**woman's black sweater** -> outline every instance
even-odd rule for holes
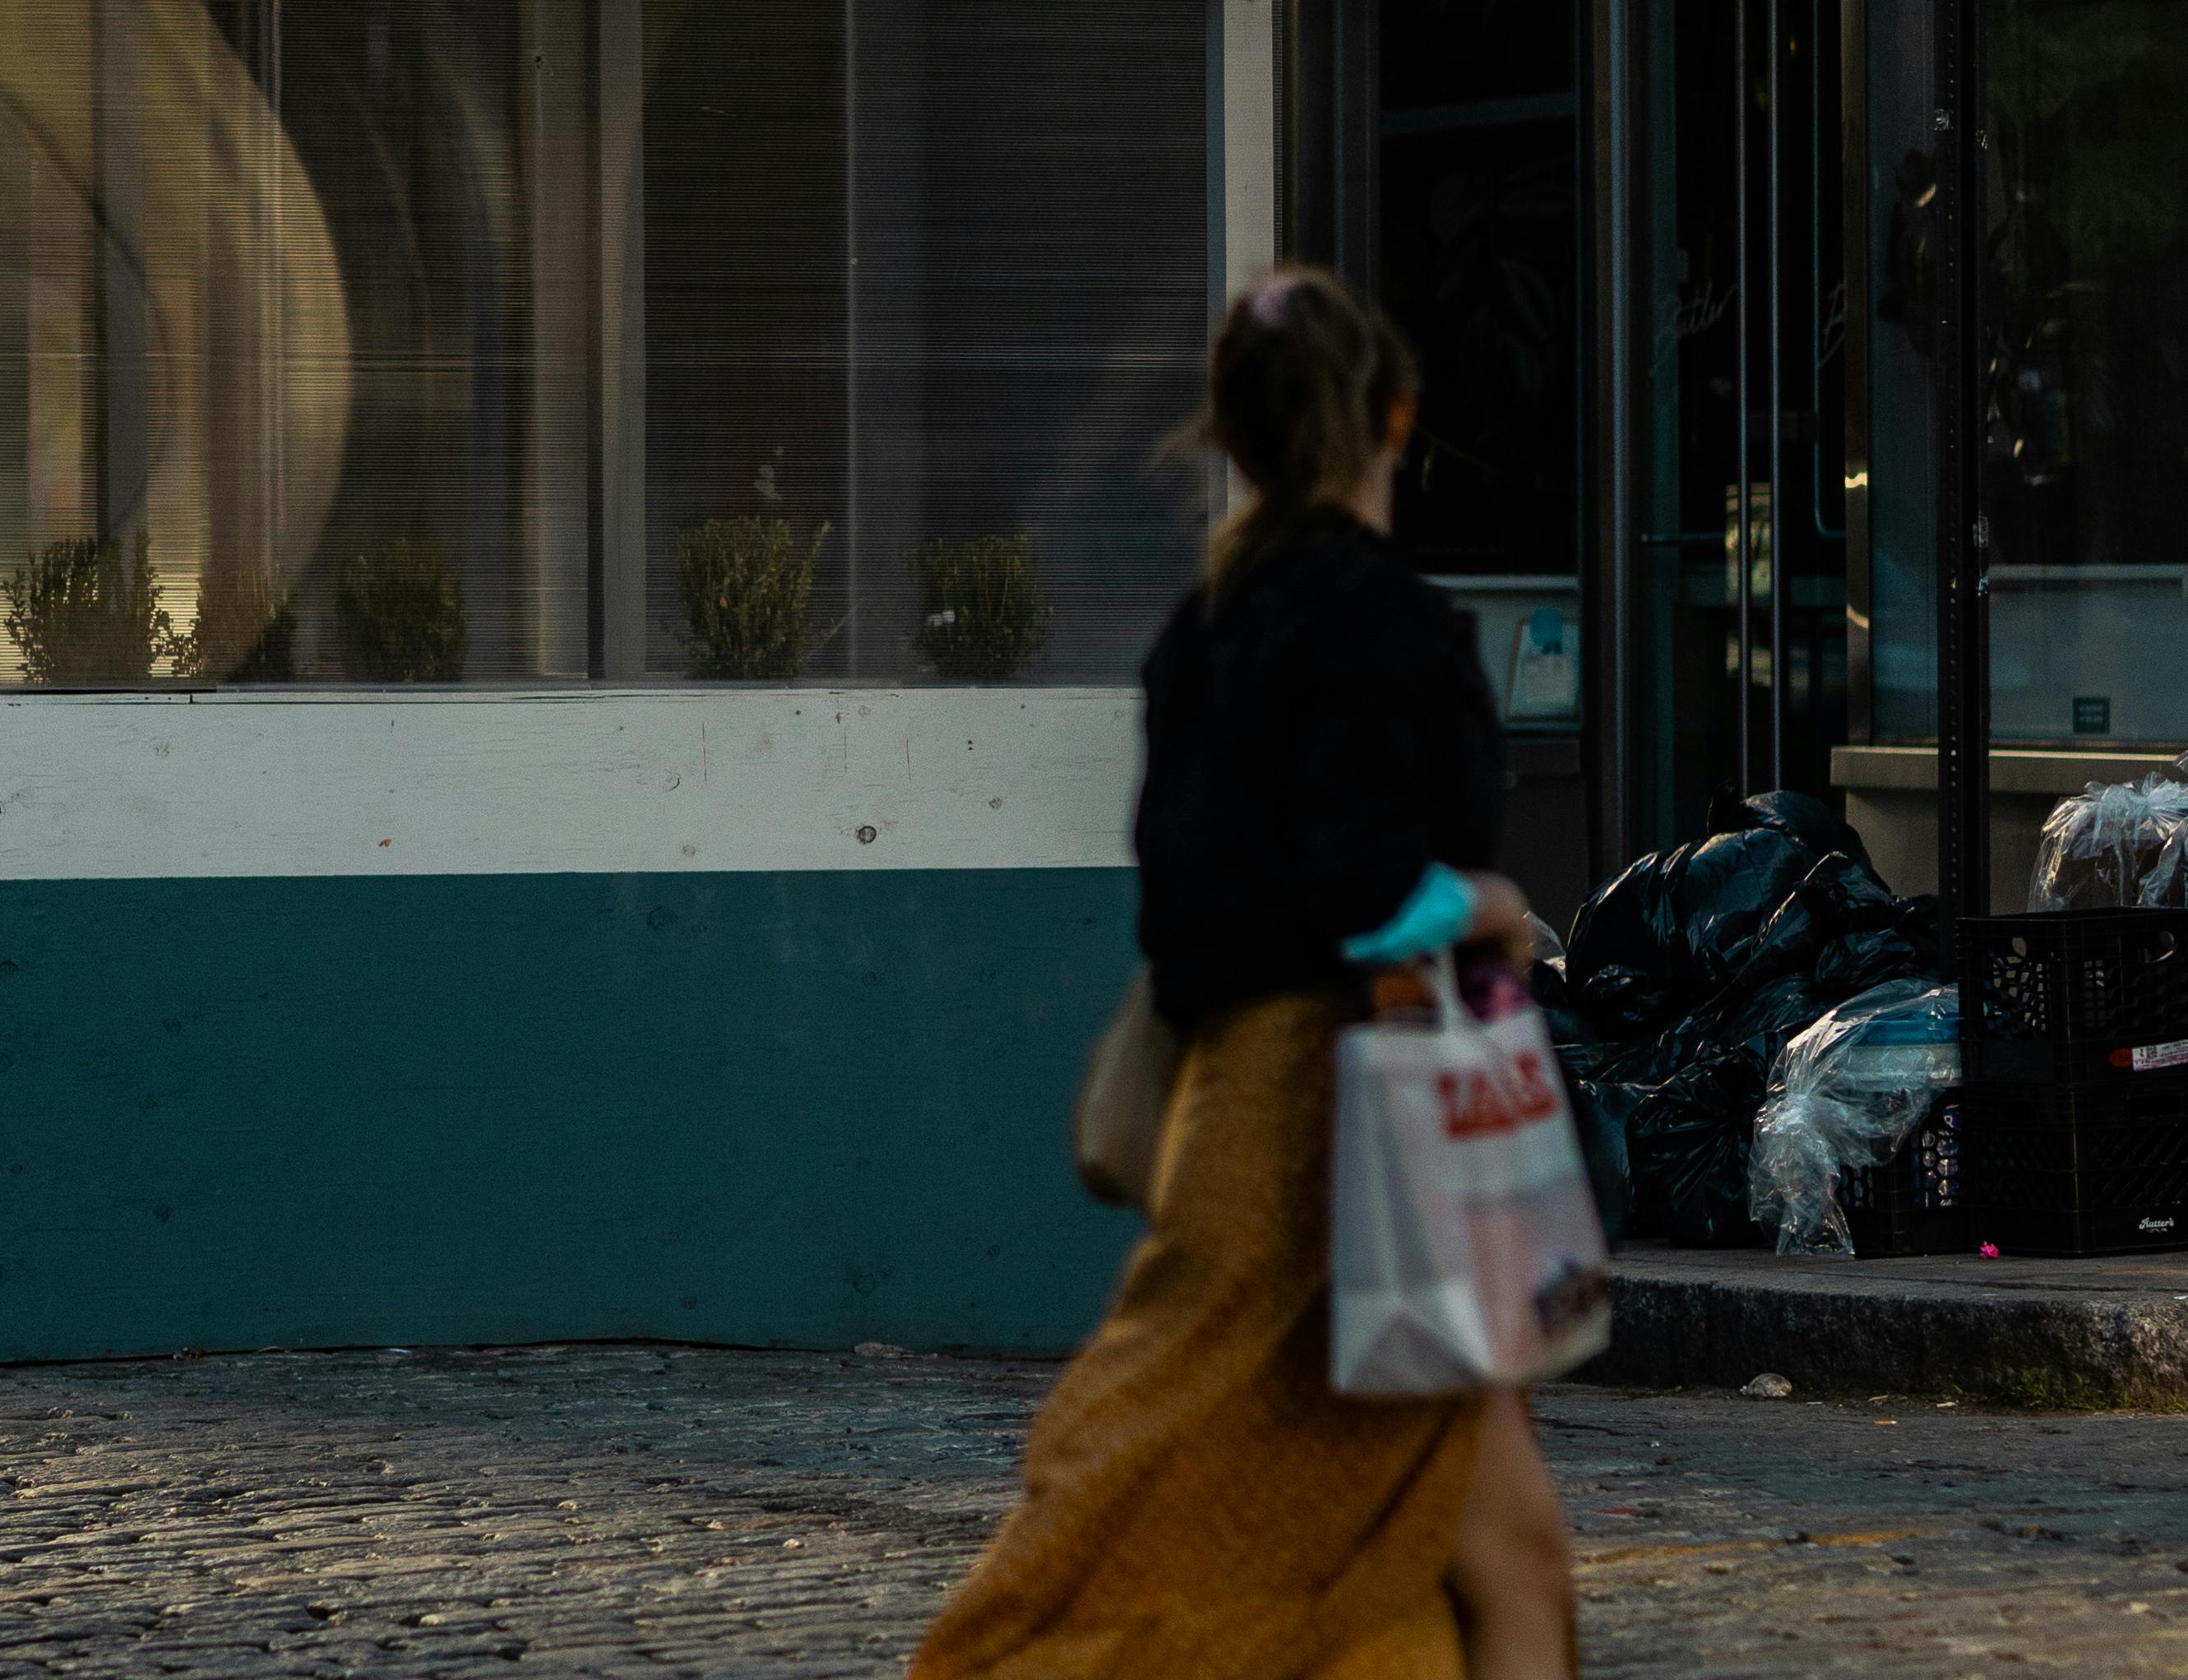
[[[1478,656],[1475,621],[1407,567],[1389,541],[1344,516],[1331,516],[1272,550],[1213,597],[1198,589],[1178,610],[1145,666],[1147,763],[1135,833],[1142,879],[1140,930],[1161,1013],[1181,1026],[1228,1005],[1287,990],[1349,986],[1360,978],[1339,954],[1341,940],[1381,926],[1398,910],[1432,860],[1472,870],[1492,863],[1506,792],[1506,760],[1496,709]]]

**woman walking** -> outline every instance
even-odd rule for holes
[[[1030,1435],[1024,1501],[930,1632],[911,1680],[1497,1680],[1574,1673],[1564,1523],[1520,1396],[1506,1394],[1373,1401],[1336,1395],[1328,1383],[1328,1208],[1335,1039],[1392,980],[1378,972],[1463,939],[1524,949],[1525,904],[1512,884],[1490,874],[1504,793],[1504,752],[1469,622],[1410,570],[1389,540],[1393,485],[1416,409],[1413,362],[1392,329],[1328,275],[1283,269],[1233,305],[1213,347],[1204,432],[1252,488],[1254,502],[1212,544],[1208,577],[1170,624],[1146,667],[1148,761],[1136,832],[1142,883],[1142,932],[1160,1011],[1187,1038],[1149,1195],[1149,1224],[1106,1322],[1062,1378]]]

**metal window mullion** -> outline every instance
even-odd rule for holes
[[[1951,947],[1955,918],[1986,914],[1989,909],[1988,786],[1989,691],[1985,532],[1980,499],[1983,376],[1980,306],[1982,218],[1982,0],[1936,0],[1937,305],[1937,403],[1936,418],[1937,463],[1939,888]]]
[[[1279,65],[1274,0],[1221,0],[1221,60],[1210,69],[1213,95],[1220,103],[1220,130],[1211,138],[1221,149],[1221,226],[1210,237],[1221,240],[1221,296],[1227,301],[1263,274],[1278,258],[1277,158],[1283,144],[1277,128]],[[1249,498],[1243,477],[1227,463],[1219,463],[1221,491],[1214,502],[1218,516],[1243,508]]]
[[[257,65],[262,99],[257,110],[257,161],[262,194],[256,226],[258,295],[255,302],[257,322],[257,435],[253,440],[258,478],[259,563],[274,589],[287,587],[284,508],[286,383],[282,341],[285,315],[281,259],[283,231],[285,91],[282,0],[261,0],[256,13]]]
[[[641,0],[599,0],[593,11],[596,117],[594,190],[596,200],[598,385],[596,398],[601,532],[596,552],[600,595],[593,636],[599,676],[615,682],[642,677],[646,668],[646,421],[644,6]]]
[[[1622,866],[1630,848],[1634,811],[1633,673],[1635,619],[1633,595],[1635,551],[1628,538],[1634,527],[1632,499],[1633,350],[1628,300],[1631,293],[1633,162],[1631,12],[1617,0],[1610,0],[1605,15],[1604,46],[1608,58],[1610,144],[1604,148],[1609,171],[1608,232],[1610,343],[1608,516],[1611,553],[1610,585],[1612,632],[1608,653],[1592,679],[1605,685],[1610,698],[1612,797],[1604,832],[1614,861]],[[1576,75],[1576,88],[1587,86]]]
[[[859,0],[844,0],[843,14],[843,394],[844,438],[843,495],[844,612],[842,635],[846,674],[854,679],[863,674],[861,635],[861,506],[864,490],[861,454],[859,197],[860,132],[858,37]]]
[[[1841,351],[1844,396],[1845,456],[1843,462],[1848,741],[1866,746],[1875,739],[1871,644],[1872,581],[1869,480],[1872,427],[1869,370],[1870,268],[1871,256],[1867,0],[1841,0],[1841,166],[1845,335]]]
[[[1747,73],[1748,65],[1747,16],[1750,0],[1734,0],[1734,61],[1736,316],[1736,485],[1735,599],[1738,623],[1737,734],[1739,758],[1738,789],[1743,798],[1752,792],[1752,514],[1751,488],[1750,342]]]
[[[1785,642],[1786,551],[1785,543],[1786,521],[1782,471],[1783,411],[1782,372],[1780,35],[1776,0],[1762,0],[1768,23],[1768,216],[1766,236],[1768,270],[1767,314],[1768,415],[1769,647],[1770,786],[1774,789],[1785,786],[1785,724],[1789,691]]]

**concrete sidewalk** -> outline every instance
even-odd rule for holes
[[[1877,1260],[1779,1256],[1764,1250],[1692,1251],[1639,1243],[1619,1254],[1614,1348],[1586,1374],[1602,1382],[1660,1386],[1740,1386],[1761,1372],[1777,1371],[1813,1392],[1964,1395],[2023,1405],[2188,1409],[2188,1254],[2052,1260],[1943,1256]]]

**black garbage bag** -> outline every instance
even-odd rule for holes
[[[1659,1082],[1677,1067],[1675,1062],[1666,1060],[1665,1034],[1641,1040],[1599,1039],[1586,1033],[1573,1038],[1557,1038],[1556,1018],[1553,1018],[1553,1038],[1569,1079],[1594,1083],[1636,1085],[1645,1088]]]
[[[1819,855],[1801,842],[1770,830],[1760,828],[1707,838],[1640,860],[1593,896],[1575,919],[1565,966],[1568,995],[1606,1035],[1637,1035],[1687,1015],[1728,984],[1745,962],[1763,924],[1814,867]]]
[[[1614,1110],[1607,1112],[1595,1085],[1569,1080],[1572,1112],[1597,1209],[1608,1241],[1615,1244],[1627,1232],[1632,1212],[1633,1185],[1628,1159],[1626,1125],[1631,1103],[1621,1103]],[[1633,1087],[1612,1086],[1613,1093],[1630,1092]]]
[[[1583,1018],[1571,1009],[1556,1004],[1546,1004],[1542,1006],[1552,1043],[1561,1047],[1571,1046],[1577,1050],[1599,1043],[1592,1029]]]
[[[1586,1018],[1603,1036],[1632,1040],[1661,1030],[1665,1025],[1679,1018],[1682,999],[1666,978],[1621,964],[1611,964],[1593,971],[1578,985],[1568,983],[1568,1003]]]
[[[1577,912],[1568,938],[1565,969],[1568,994],[1607,1036],[1635,1036],[1673,1018],[1678,1004],[1672,984],[1661,878],[1673,854],[1645,855],[1597,890]]]
[[[1811,978],[1797,973],[1776,977],[1734,1001],[1728,1000],[1722,1012],[1711,1018],[1703,1036],[1712,1047],[1739,1047],[1768,1068],[1785,1045],[1827,1012],[1831,1005]]]
[[[1688,995],[1700,999],[1714,995],[1734,978],[1753,951],[1757,938],[1788,896],[1815,869],[1819,854],[1801,842],[1765,828],[1712,837],[1692,846],[1672,893],[1672,910],[1683,933],[1675,948],[1677,978]]]
[[[1750,991],[1787,974],[1805,974],[1834,1002],[1885,981],[1936,972],[1941,959],[1936,900],[1895,899],[1872,871],[1848,855],[1836,853],[1822,859],[1785,898],[1757,937],[1746,967],[1733,984]]]
[[[1596,893],[1576,920],[1566,959],[1559,1051],[1570,1076],[1606,1127],[1623,1124],[1632,1192],[1630,1232],[1661,1232],[1680,1243],[1720,1246],[1761,1240],[1746,1211],[1748,1153],[1770,1065],[1789,1041],[1839,1002],[1884,981],[1932,975],[1939,969],[1939,926],[1934,901],[1897,899],[1869,865],[1858,835],[1819,802],[1782,792],[1725,803],[1711,813],[1727,832],[1639,861]]]
[[[1754,1118],[1765,1093],[1767,1065],[1744,1046],[1730,1046],[1690,1063],[1639,1100],[1627,1122],[1627,1153],[1636,1194],[1635,1220],[1646,1219],[1676,1246],[1734,1247],[1758,1244],[1763,1235],[1748,1210],[1748,1165],[1752,1147]]]
[[[1764,828],[1802,843],[1819,855],[1841,852],[1873,873],[1874,867],[1858,832],[1828,805],[1810,795],[1788,790],[1774,791],[1740,800],[1729,782],[1720,788],[1710,804],[1708,821],[1711,832],[1720,834]]]
[[[1614,1076],[1655,1088],[1730,1048],[1745,1048],[1767,1065],[1775,1049],[1824,1012],[1813,989],[1802,976],[1777,977],[1754,987],[1733,987],[1626,1059],[1610,1064]]]
[[[1548,958],[1538,958],[1531,964],[1529,978],[1530,989],[1535,1001],[1546,1011],[1561,1010],[1568,1005],[1570,993],[1565,972],[1565,959],[1562,955]]]

